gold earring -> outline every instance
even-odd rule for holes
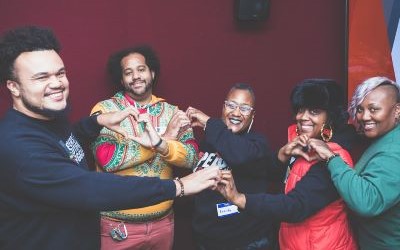
[[[324,123],[320,131],[321,138],[324,140],[322,141],[329,142],[333,135],[333,130],[331,126],[332,125],[328,125]]]

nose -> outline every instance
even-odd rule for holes
[[[235,116],[240,116],[241,115],[240,110],[238,105],[233,111],[232,109],[232,114],[237,115]]]
[[[49,87],[54,88],[58,88],[62,86],[63,86],[62,78],[57,77],[56,75],[52,75],[49,79]]]
[[[137,72],[132,72],[132,80],[135,80],[140,78],[140,74]]]
[[[369,120],[371,119],[371,115],[369,111],[368,110],[364,110],[360,115],[359,113],[360,117],[359,119],[365,121]]]
[[[297,120],[309,120],[309,113],[307,110],[303,112],[298,112],[296,116]]]

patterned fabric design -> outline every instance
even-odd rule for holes
[[[102,129],[97,139],[91,144],[91,148],[95,156],[99,154],[103,154],[107,156],[111,156],[110,160],[101,167],[97,158],[97,167],[99,171],[110,172],[120,175],[128,175],[158,177],[162,179],[171,179],[173,175],[172,165],[190,168],[192,168],[197,160],[197,146],[194,139],[192,130],[190,127],[180,132],[178,136],[178,142],[174,141],[168,141],[169,150],[170,152],[167,156],[163,156],[131,140],[126,140],[120,135],[105,128]],[[153,206],[142,208],[108,212],[101,212],[106,216],[117,219],[139,222],[148,221],[160,218],[166,215],[172,208],[172,201],[166,201]],[[144,107],[149,114],[151,122],[159,135],[163,135],[177,107],[169,104],[162,99],[153,96],[150,105]],[[132,105],[122,92],[118,92],[110,99],[100,102],[93,108],[91,114],[101,110],[103,113],[121,110]],[[133,118],[128,118],[121,122],[121,127],[130,135],[135,136],[143,131]],[[106,147],[111,144],[114,147]]]
[[[101,212],[101,216],[102,215],[113,218],[118,218],[131,221],[140,222],[145,222],[149,221],[149,216],[147,213],[143,214],[139,213],[134,214],[130,214],[125,212],[115,211],[111,211],[113,212]],[[167,210],[163,210],[160,212],[154,212],[153,215],[154,219],[159,218],[161,218],[169,214],[172,209],[172,208]]]

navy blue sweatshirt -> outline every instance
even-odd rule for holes
[[[235,134],[230,131],[226,126],[221,119],[210,118],[206,125],[204,141],[200,145],[200,151],[208,156],[199,161],[198,167],[206,167],[214,164],[218,164],[222,167],[229,167],[232,171],[237,188],[241,192],[253,194],[256,193],[263,193],[267,191],[268,178],[272,178],[272,176],[268,176],[269,170],[275,168],[275,163],[272,159],[265,137],[255,132]],[[195,209],[193,223],[193,228],[196,240],[205,246],[213,248],[220,248],[228,249],[247,245],[252,242],[271,235],[272,231],[272,224],[269,220],[264,221],[243,212],[222,217],[218,217],[217,213],[216,204],[227,202],[219,192],[210,190],[206,190],[195,196]],[[223,159],[224,163],[218,157]]]
[[[88,169],[83,151],[77,139],[86,136],[93,137],[97,135],[100,129],[94,116],[84,119],[77,125],[73,134],[67,121],[61,119],[46,121],[31,118],[15,110],[10,109],[0,123],[0,130],[3,134],[0,145],[0,249],[99,249],[100,245],[99,218],[99,211],[114,210],[146,206],[174,198],[176,190],[172,180],[162,180],[158,178],[126,177],[111,174],[91,172]]]

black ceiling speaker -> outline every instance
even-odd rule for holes
[[[268,17],[269,11],[269,4],[270,0],[236,0],[235,4],[236,16],[238,20],[243,21],[260,21],[264,20]]]

